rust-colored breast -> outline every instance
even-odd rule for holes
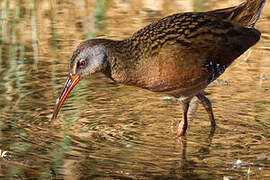
[[[148,89],[152,91],[168,93],[173,90],[179,90],[184,89],[189,87],[193,88],[198,84],[208,78],[208,74],[205,70],[201,65],[205,59],[197,54],[186,53],[186,47],[183,47],[178,44],[171,44],[164,47],[160,49],[159,53],[153,56],[149,57],[142,61],[137,66],[136,72],[132,75],[135,75],[132,82],[135,82],[135,85],[144,88]]]

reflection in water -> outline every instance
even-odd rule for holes
[[[213,83],[205,92],[212,99],[218,126],[214,136],[209,125],[208,118],[201,105],[195,106],[187,138],[177,142],[173,139],[176,127],[181,116],[180,107],[174,99],[140,89],[115,84],[99,73],[80,83],[74,90],[64,106],[57,121],[49,123],[55,101],[65,79],[71,52],[80,41],[97,36],[118,39],[124,38],[155,19],[180,11],[198,11],[223,7],[239,4],[240,1],[195,1],[173,0],[169,2],[162,0],[156,1],[155,5],[151,6],[151,1],[142,1],[102,0],[97,2],[93,0],[63,1],[28,0],[22,1],[2,0],[0,4],[0,120],[0,149],[7,152],[7,160],[0,158],[0,178],[30,179],[38,177],[44,179],[144,179],[221,179],[226,176],[235,179],[270,179],[269,102],[270,77],[269,50],[269,8],[268,1],[258,26],[262,31],[261,41],[248,53],[237,60],[218,81]]]

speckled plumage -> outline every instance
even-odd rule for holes
[[[176,14],[162,19],[148,26],[134,34],[129,38],[122,41],[116,41],[104,39],[91,40],[83,42],[80,46],[81,48],[93,46],[98,44],[104,46],[108,54],[110,67],[103,72],[109,77],[116,81],[124,84],[136,86],[158,92],[163,92],[178,97],[183,96],[194,95],[207,86],[212,81],[223,73],[214,73],[218,76],[213,77],[213,74],[209,73],[206,66],[209,61],[215,64],[220,64],[221,67],[227,67],[239,56],[259,40],[260,34],[257,30],[250,28],[246,28],[221,19],[217,19],[217,17],[207,13],[185,13],[183,14]],[[189,93],[194,90],[194,93]]]
[[[71,57],[70,70],[70,77],[75,76],[81,78],[89,74],[100,71],[113,80],[117,82],[147,89],[151,91],[165,93],[177,97],[183,105],[184,117],[178,128],[178,136],[182,136],[186,132],[188,107],[191,97],[196,96],[200,99],[208,113],[213,127],[215,126],[215,122],[210,101],[200,92],[210,83],[220,76],[231,63],[253,45],[260,40],[260,32],[253,27],[259,18],[265,2],[265,0],[248,0],[237,6],[224,9],[206,12],[195,12],[176,14],[163,18],[145,27],[126,39],[118,41],[107,39],[93,39],[82,42],[76,49]],[[66,97],[66,93],[63,101],[58,105],[53,117],[56,117],[58,111]],[[82,60],[86,62],[81,63]]]

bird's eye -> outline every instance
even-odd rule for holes
[[[86,65],[86,61],[87,60],[83,59],[79,61],[79,65],[81,66],[85,66]]]

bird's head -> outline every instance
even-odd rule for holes
[[[81,79],[88,75],[92,74],[96,72],[100,72],[105,71],[108,64],[108,56],[105,48],[102,44],[97,42],[93,40],[89,40],[80,44],[73,53],[73,54],[70,61],[70,68],[68,76],[65,84],[63,89],[61,93],[57,99],[55,107],[52,118],[52,120],[55,119],[61,107],[68,95],[71,91]]]

